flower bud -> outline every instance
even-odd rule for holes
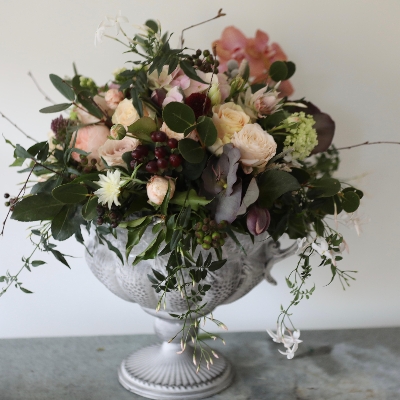
[[[211,102],[212,107],[213,106],[221,103],[221,93],[219,89],[219,84],[213,84],[210,89],[208,93],[208,96]]]
[[[261,208],[255,205],[252,205],[247,215],[247,226],[251,234],[255,235],[255,236],[259,235],[267,230],[269,226],[271,219],[269,211],[267,209]]]
[[[111,127],[110,132],[111,139],[118,140],[122,140],[126,135],[126,130],[124,126],[120,124],[116,124]]]
[[[172,198],[174,194],[175,190],[175,183],[173,179],[169,179],[161,176],[154,175],[150,180],[147,185],[147,195],[150,201],[151,202],[158,205],[161,205],[167,193],[169,186],[170,188],[170,198]]]

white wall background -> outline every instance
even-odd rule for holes
[[[194,1],[182,0],[35,0],[2,0],[0,6],[0,110],[36,139],[44,140],[52,117],[37,112],[47,104],[26,73],[31,70],[47,94],[58,101],[62,100],[48,79],[48,74],[68,75],[72,73],[72,61],[76,62],[80,72],[93,77],[98,83],[107,81],[114,69],[121,66],[128,58],[120,53],[124,48],[109,40],[96,49],[93,44],[94,31],[105,14],[113,14],[120,10],[135,24],[140,24],[149,18],[160,18],[165,30],[177,32],[176,42],[181,29],[215,15],[220,6],[228,16],[186,33],[186,44],[195,48],[208,48],[227,25],[236,25],[250,37],[258,27],[268,32],[272,40],[278,42],[298,67],[293,81],[298,98],[305,96],[331,115],[337,123],[335,142],[338,147],[370,140],[399,140],[400,80],[400,3],[395,0],[265,0],[240,2],[213,0]],[[399,234],[400,230],[399,184],[400,146],[378,145],[343,151],[340,177],[353,180],[366,193],[362,207],[372,221],[363,227],[363,234],[359,239],[353,230],[342,229],[351,251],[341,264],[343,268],[359,270],[357,281],[345,293],[337,281],[328,287],[322,287],[329,281],[329,271],[315,270],[316,291],[313,298],[295,308],[294,320],[298,328],[306,329],[400,326],[399,300],[400,258]],[[83,259],[83,248],[72,240],[59,246],[65,253],[78,256],[70,261],[72,271],[50,257],[47,264],[36,269],[31,273],[25,270],[21,275],[21,282],[35,294],[28,295],[11,288],[0,300],[0,337],[23,337],[152,333],[152,319],[137,306],[119,299],[109,292],[92,276]],[[232,330],[260,330],[274,326],[280,303],[287,304],[290,299],[284,278],[297,262],[293,257],[276,266],[273,272],[279,283],[276,288],[264,282],[244,298],[231,305],[220,307],[214,314]],[[21,267],[21,256],[30,254],[30,244],[26,237],[26,225],[9,220],[4,237],[0,241],[0,276],[8,269],[14,273]],[[13,160],[10,146],[0,143],[1,192],[18,193],[16,183],[24,180],[15,170],[7,167]],[[13,141],[28,146],[31,142],[0,117],[0,132]],[[6,214],[6,207],[0,209],[1,220]]]

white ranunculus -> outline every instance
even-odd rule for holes
[[[226,135],[231,138],[234,133],[240,131],[244,126],[250,122],[250,118],[243,110],[240,106],[235,104],[232,102],[230,102],[212,107],[213,115],[212,119],[217,129],[218,133],[218,137],[223,140]]]
[[[137,111],[133,105],[132,100],[128,99],[123,99],[118,105],[112,117],[112,122],[115,124],[121,124],[127,128],[139,119],[140,117]]]
[[[158,205],[161,205],[166,195],[168,190],[168,186],[170,186],[170,198],[172,198],[174,194],[175,190],[175,183],[173,179],[169,179],[156,175],[154,175],[147,184],[147,195],[150,201],[151,202]]]
[[[140,141],[134,138],[128,137],[127,136],[120,140],[112,140],[108,139],[103,145],[99,147],[98,151],[98,155],[106,161],[109,166],[121,166],[126,168],[127,166],[124,160],[122,159],[122,155],[127,152],[135,150],[140,143]],[[98,169],[104,169],[102,163],[98,163]]]
[[[234,133],[231,139],[231,143],[240,150],[241,156],[240,162],[241,162],[243,169],[245,173],[251,173],[255,167],[259,170],[263,170],[268,162],[276,153],[277,146],[273,136],[264,131],[259,124],[247,124],[238,132]]]

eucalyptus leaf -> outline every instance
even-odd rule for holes
[[[75,94],[73,90],[63,79],[56,75],[52,74],[49,75],[50,79],[53,84],[58,91],[65,97],[70,101],[74,101],[75,97]]]
[[[204,145],[208,147],[213,146],[217,138],[217,130],[211,118],[206,116],[202,116],[198,118],[196,129],[201,140]]]
[[[171,102],[164,107],[163,112],[163,119],[168,127],[170,129],[178,133],[184,133],[186,129],[187,129],[195,125],[196,121],[194,111],[188,106],[182,103],[176,102]]]
[[[348,213],[350,213],[355,212],[358,208],[360,204],[360,198],[356,193],[351,191],[346,191],[348,192],[343,193],[342,202],[343,209]]]
[[[54,113],[66,110],[67,109],[73,104],[71,103],[64,103],[60,104],[54,105],[40,109],[39,112],[44,113]]]
[[[204,158],[205,152],[199,143],[194,140],[186,138],[179,141],[178,146],[180,152],[183,158],[190,163],[197,164],[202,162]]]
[[[274,81],[277,82],[285,80],[288,74],[288,68],[285,62],[283,61],[275,61],[275,62],[271,64],[269,71],[270,78]]]
[[[128,132],[130,133],[138,139],[142,141],[153,143],[151,140],[150,135],[152,132],[157,130],[157,126],[155,122],[149,117],[143,117],[138,120],[128,127]]]

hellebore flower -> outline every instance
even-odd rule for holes
[[[267,230],[269,226],[271,219],[269,211],[267,209],[261,208],[253,204],[250,208],[247,217],[246,223],[249,230],[251,234],[256,236],[261,234]]]

